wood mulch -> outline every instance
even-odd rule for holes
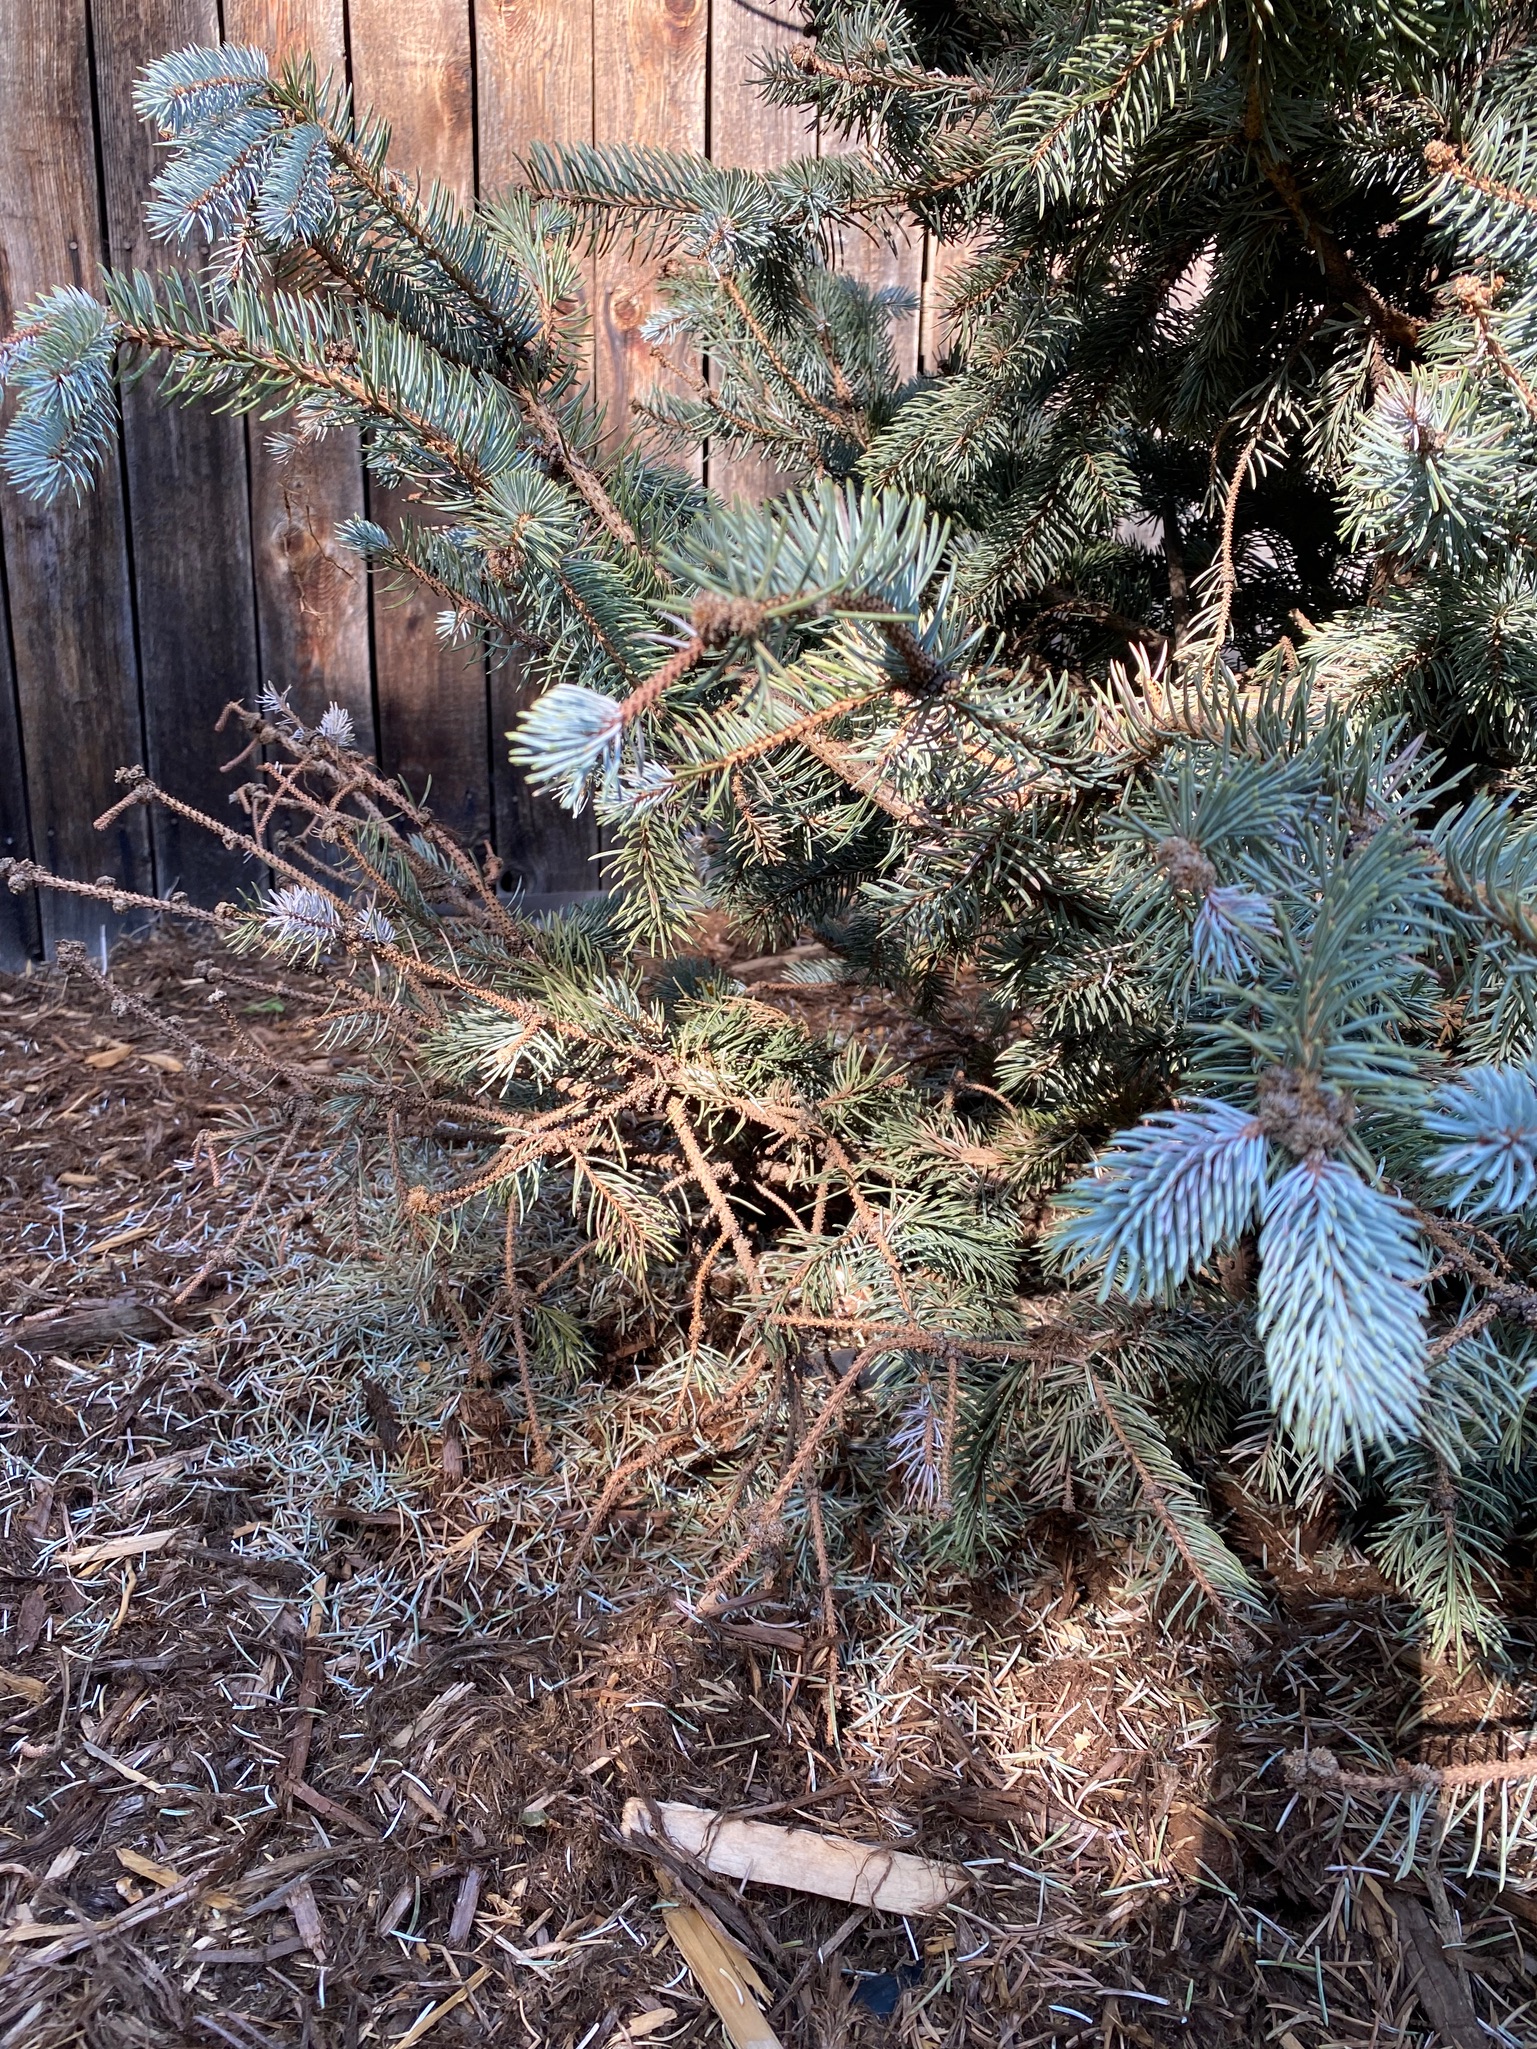
[[[1537,1831],[1517,1816],[1498,1869],[1496,1805],[1437,1836],[1435,1795],[1337,1800],[1287,1778],[1286,1753],[1327,1743],[1343,1758],[1451,1765],[1519,1750],[1535,1714],[1529,1681],[1424,1667],[1371,1572],[1319,1534],[1262,1532],[1277,1619],[1245,1655],[1172,1633],[1069,1545],[1045,1579],[957,1578],[923,1591],[876,1561],[846,1596],[836,1723],[828,1725],[814,1590],[698,1625],[678,1600],[677,1550],[724,1483],[706,1472],[625,1504],[581,1584],[562,1580],[607,1455],[594,1389],[551,1402],[557,1472],[536,1474],[498,1408],[464,1412],[450,1332],[384,1339],[391,1275],[368,1296],[326,1292],[325,1160],[282,1143],[263,1106],[94,990],[42,975],[0,985],[0,2049],[292,2048],[476,2041],[585,2049],[722,2039],[663,1924],[654,1869],[620,1838],[626,1797],[677,1798],[960,1859],[972,1878],[959,1903],[923,1923],[684,1873],[763,1973],[784,2044],[1121,2048],[1525,2043],[1537,2038]],[[115,977],[198,1036],[211,1004],[192,949],[160,937],[122,951]],[[324,1072],[312,1005],[254,997],[241,1022],[301,1070]],[[932,1034],[895,1014],[856,1029]],[[305,1316],[327,1342],[294,1348]]]

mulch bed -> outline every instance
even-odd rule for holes
[[[551,1399],[555,1472],[535,1473],[497,1401],[467,1410],[451,1335],[400,1329],[387,1272],[353,1296],[326,1292],[325,1159],[283,1144],[278,1119],[98,989],[46,975],[0,981],[0,1694],[6,1775],[0,1797],[0,2049],[193,2044],[263,2049],[466,2040],[575,2049],[722,2039],[665,1930],[655,1870],[620,1837],[627,1797],[678,1798],[964,1861],[972,1882],[957,1904],[923,1923],[683,1873],[754,1959],[784,2044],[1148,2045],[1522,2043],[1537,2035],[1537,1829],[1516,1811],[1532,1780],[1453,1822],[1435,1791],[1341,1800],[1287,1778],[1287,1753],[1327,1745],[1346,1763],[1460,1765],[1519,1751],[1535,1715],[1527,1671],[1459,1675],[1423,1664],[1369,1567],[1307,1532],[1253,1532],[1277,1606],[1270,1637],[1236,1654],[1122,1601],[1114,1573],[1065,1549],[1057,1574],[915,1584],[878,1560],[844,1595],[837,1714],[830,1718],[814,1596],[794,1581],[709,1627],[688,1618],[676,1561],[723,1480],[692,1474],[624,1501],[585,1575],[563,1569],[612,1451],[591,1388]],[[122,949],[114,979],[196,1036],[209,1026],[210,990],[190,947],[165,936]],[[302,1072],[325,1072],[314,1005],[253,994],[240,1022]],[[931,1057],[945,1030],[883,1013],[849,1018],[901,1056]],[[825,1018],[830,992],[783,993]]]

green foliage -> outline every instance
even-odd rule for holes
[[[915,5],[821,0],[808,43],[764,66],[765,88],[848,146],[757,174],[655,149],[533,149],[520,186],[473,214],[389,169],[386,131],[302,62],[272,74],[260,52],[191,49],[150,67],[140,101],[169,150],[150,208],[158,234],[216,239],[208,271],[53,292],[26,312],[0,363],[17,400],[5,461],[23,490],[80,489],[111,450],[117,378],[158,367],[166,397],[257,410],[293,442],[355,425],[376,475],[409,485],[441,524],[351,528],[355,548],[440,595],[444,631],[519,657],[543,688],[512,741],[529,779],[599,813],[610,853],[605,903],[552,921],[521,918],[331,731],[268,706],[266,732],[330,785],[324,834],[238,922],[237,942],[336,979],[339,1033],[361,1050],[336,1114],[376,1146],[385,1099],[418,1120],[409,1228],[507,1237],[505,1282],[525,1373],[596,1374],[615,1344],[706,1433],[735,1399],[787,1439],[778,1479],[743,1478],[765,1527],[813,1492],[844,1416],[864,1412],[889,1446],[887,1496],[953,1561],[1032,1542],[1064,1499],[1155,1588],[1171,1573],[1223,1609],[1260,1598],[1214,1518],[1202,1475],[1270,1432],[1249,1484],[1338,1496],[1441,1646],[1495,1647],[1505,1540],[1528,1518],[1532,1207],[1537,1190],[1537,558],[1531,539],[1537,448],[1537,59],[1524,10],[1483,0],[1358,4]],[[582,262],[608,246],[638,250],[663,273],[665,374],[631,421],[604,420],[583,381]],[[891,338],[902,303],[842,274],[839,244],[907,218],[930,235],[940,355],[904,381]],[[906,1065],[811,1031],[787,1013],[796,975],[907,1007],[934,1050]],[[723,912],[761,950],[815,938],[770,1001],[692,955],[700,910]],[[770,503],[725,505],[672,457],[767,456],[788,481]],[[479,1150],[451,1172],[427,1142],[446,1105]]]

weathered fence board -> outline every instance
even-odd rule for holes
[[[594,113],[594,25],[592,0],[479,0],[475,13],[478,179],[481,192],[493,195],[515,179],[519,155],[533,143],[584,143],[592,140]],[[506,737],[529,698],[524,665],[515,660],[493,665],[489,675],[493,836],[508,886],[519,885],[531,900],[575,894],[598,887],[596,828],[590,814],[576,819],[550,798],[530,789],[508,762]],[[593,265],[587,266],[585,311],[590,315],[594,292]]]
[[[311,723],[334,701],[350,713],[361,745],[371,751],[376,747],[370,645],[368,580],[358,558],[336,543],[335,528],[364,511],[363,478],[357,434],[350,430],[274,452],[275,426],[255,417],[246,422],[251,495],[250,517],[261,680],[289,691],[294,708]],[[343,73],[347,57],[343,0],[224,0],[224,31],[229,41],[262,46],[276,60],[308,52],[322,72]]]
[[[166,405],[156,395],[153,376],[124,393],[123,443],[143,694],[144,762],[161,787],[188,803],[224,812],[226,791],[218,763],[237,750],[214,726],[230,700],[250,702],[258,683],[245,434],[241,420],[207,406]],[[144,196],[159,164],[155,138],[133,109],[133,82],[148,62],[168,50],[219,40],[216,0],[95,0],[96,66],[108,249],[113,266],[159,272],[188,259],[150,236],[143,221]],[[149,814],[158,890],[183,889],[197,901],[217,900],[251,881],[246,861],[205,830],[158,806]]]
[[[713,160],[729,167],[758,169],[817,152],[816,123],[799,109],[770,106],[754,89],[756,65],[761,56],[801,40],[801,23],[794,5],[760,6],[757,0],[716,0],[712,10],[710,152]],[[782,485],[782,474],[765,458],[736,458],[711,450],[710,484],[727,496],[767,496]]]
[[[142,758],[139,693],[121,479],[114,467],[85,501],[43,508],[4,489],[0,502],[16,704],[23,739],[32,854],[56,869],[87,880],[104,873],[137,890],[154,887],[146,820],[133,812],[107,842],[94,833],[91,820],[116,797],[115,770]],[[89,285],[103,253],[85,0],[30,1],[11,16],[0,42],[0,314],[6,330],[33,296],[60,284]],[[107,921],[95,902],[52,895],[42,906],[43,933],[49,944],[73,935],[94,941]],[[20,836],[18,820],[7,822],[6,837]]]
[[[90,823],[117,796],[116,768],[140,760],[181,797],[223,816],[227,789],[217,762],[235,749],[211,730],[222,703],[271,683],[312,719],[334,698],[350,711],[361,739],[470,841],[495,848],[507,876],[539,898],[595,887],[593,827],[530,793],[507,763],[505,735],[525,699],[522,671],[440,643],[432,599],[373,587],[334,532],[364,509],[387,522],[417,508],[365,481],[354,434],[274,449],[282,425],[162,406],[143,390],[128,394],[122,455],[83,502],[39,509],[6,487],[0,501],[0,847],[86,880],[105,874],[145,893],[227,894],[241,869],[215,842],[170,820],[131,811],[106,839]],[[0,46],[0,324],[50,286],[92,283],[102,257],[156,266],[167,259],[140,224],[156,151],[130,106],[133,76],[156,53],[219,34],[281,56],[306,48],[392,121],[396,165],[442,179],[462,197],[495,194],[532,141],[627,141],[709,152],[720,163],[758,166],[819,146],[800,114],[763,105],[751,84],[756,53],[800,36],[798,0],[8,0]],[[648,268],[617,249],[593,266],[587,285],[596,391],[614,433],[629,430],[634,401],[660,374],[642,328],[654,305]],[[10,966],[65,935],[97,940],[113,927],[96,903],[51,896],[41,908],[2,893],[0,965]],[[916,236],[896,252],[872,243],[849,252],[863,276],[933,293]],[[709,476],[729,492],[762,492],[776,483],[772,469],[713,454]],[[929,302],[901,335],[900,362],[910,374],[938,330]]]
[[[30,851],[22,742],[9,633],[0,631],[0,858],[24,858]],[[0,888],[0,960],[24,958],[36,951],[40,943],[35,896]]]
[[[706,142],[708,0],[597,0],[594,17],[595,61],[594,140],[600,143],[630,142],[703,154]],[[600,257],[597,269],[595,334],[597,395],[611,434],[620,438],[631,429],[631,401],[657,380],[658,366],[642,330],[657,306],[654,270],[619,245]]]
[[[401,775],[417,797],[429,792],[433,813],[468,843],[477,844],[491,834],[490,751],[485,663],[478,649],[443,643],[436,630],[440,605],[426,592],[373,585],[373,625],[379,758],[388,773]],[[419,174],[424,195],[436,180],[467,201],[475,194],[470,17],[463,0],[352,0],[349,12],[353,83],[358,102],[381,113],[391,124],[391,160],[403,170]],[[370,517],[387,527],[423,517],[407,490],[383,488],[372,477],[366,482]]]

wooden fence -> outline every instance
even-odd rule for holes
[[[0,853],[28,855],[67,875],[212,902],[252,880],[217,840],[176,817],[135,810],[107,837],[90,822],[118,795],[115,770],[138,762],[177,797],[224,815],[229,784],[218,765],[236,746],[212,729],[222,706],[274,684],[310,719],[334,699],[348,708],[364,741],[473,845],[489,845],[536,898],[594,887],[589,828],[529,793],[506,763],[503,736],[519,707],[520,674],[438,642],[431,603],[371,584],[333,535],[337,522],[361,513],[389,521],[392,494],[364,476],[355,439],[335,437],[279,464],[259,422],[162,406],[143,388],[126,395],[121,459],[82,503],[43,508],[0,490]],[[141,225],[156,150],[131,106],[134,76],[157,54],[222,38],[281,53],[307,47],[324,68],[346,68],[359,101],[390,118],[393,162],[439,177],[465,197],[498,190],[533,140],[629,141],[706,152],[724,164],[757,165],[816,147],[798,112],[765,107],[750,84],[754,54],[800,35],[795,0],[7,0],[0,50],[0,332],[36,293],[65,281],[90,285],[100,262],[158,267],[169,260]],[[647,273],[619,256],[596,263],[591,279],[596,393],[615,421],[657,374],[639,332],[653,305]],[[103,907],[87,899],[18,897],[0,888],[0,965],[14,967],[69,935],[99,942]],[[916,235],[904,246],[866,245],[845,254],[864,277],[924,289],[924,250]],[[717,461],[709,480],[731,491],[755,488],[753,471]],[[900,336],[906,368],[916,369],[924,323],[915,317]]]

